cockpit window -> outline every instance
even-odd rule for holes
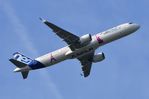
[[[133,22],[128,23],[131,24],[133,24]]]

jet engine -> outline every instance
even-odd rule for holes
[[[89,44],[92,39],[91,35],[89,34],[87,34],[80,37],[80,42],[82,45],[86,45]]]
[[[99,62],[105,59],[105,56],[103,52],[99,53],[95,55],[94,54],[93,61],[94,63]]]

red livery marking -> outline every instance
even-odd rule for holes
[[[96,39],[98,42],[100,44],[104,42],[100,37],[96,35]]]

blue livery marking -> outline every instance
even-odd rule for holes
[[[14,59],[18,61],[28,65],[29,64],[31,64],[29,63],[33,60],[27,57],[22,54],[21,54],[18,52],[17,52],[13,54],[13,59]]]
[[[34,69],[38,69],[46,67],[45,65],[36,60],[32,60],[28,65],[30,68],[34,70]]]

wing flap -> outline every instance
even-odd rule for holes
[[[83,64],[82,70],[85,78],[86,77],[90,75],[90,74],[92,63],[90,62],[88,63],[84,65]]]

